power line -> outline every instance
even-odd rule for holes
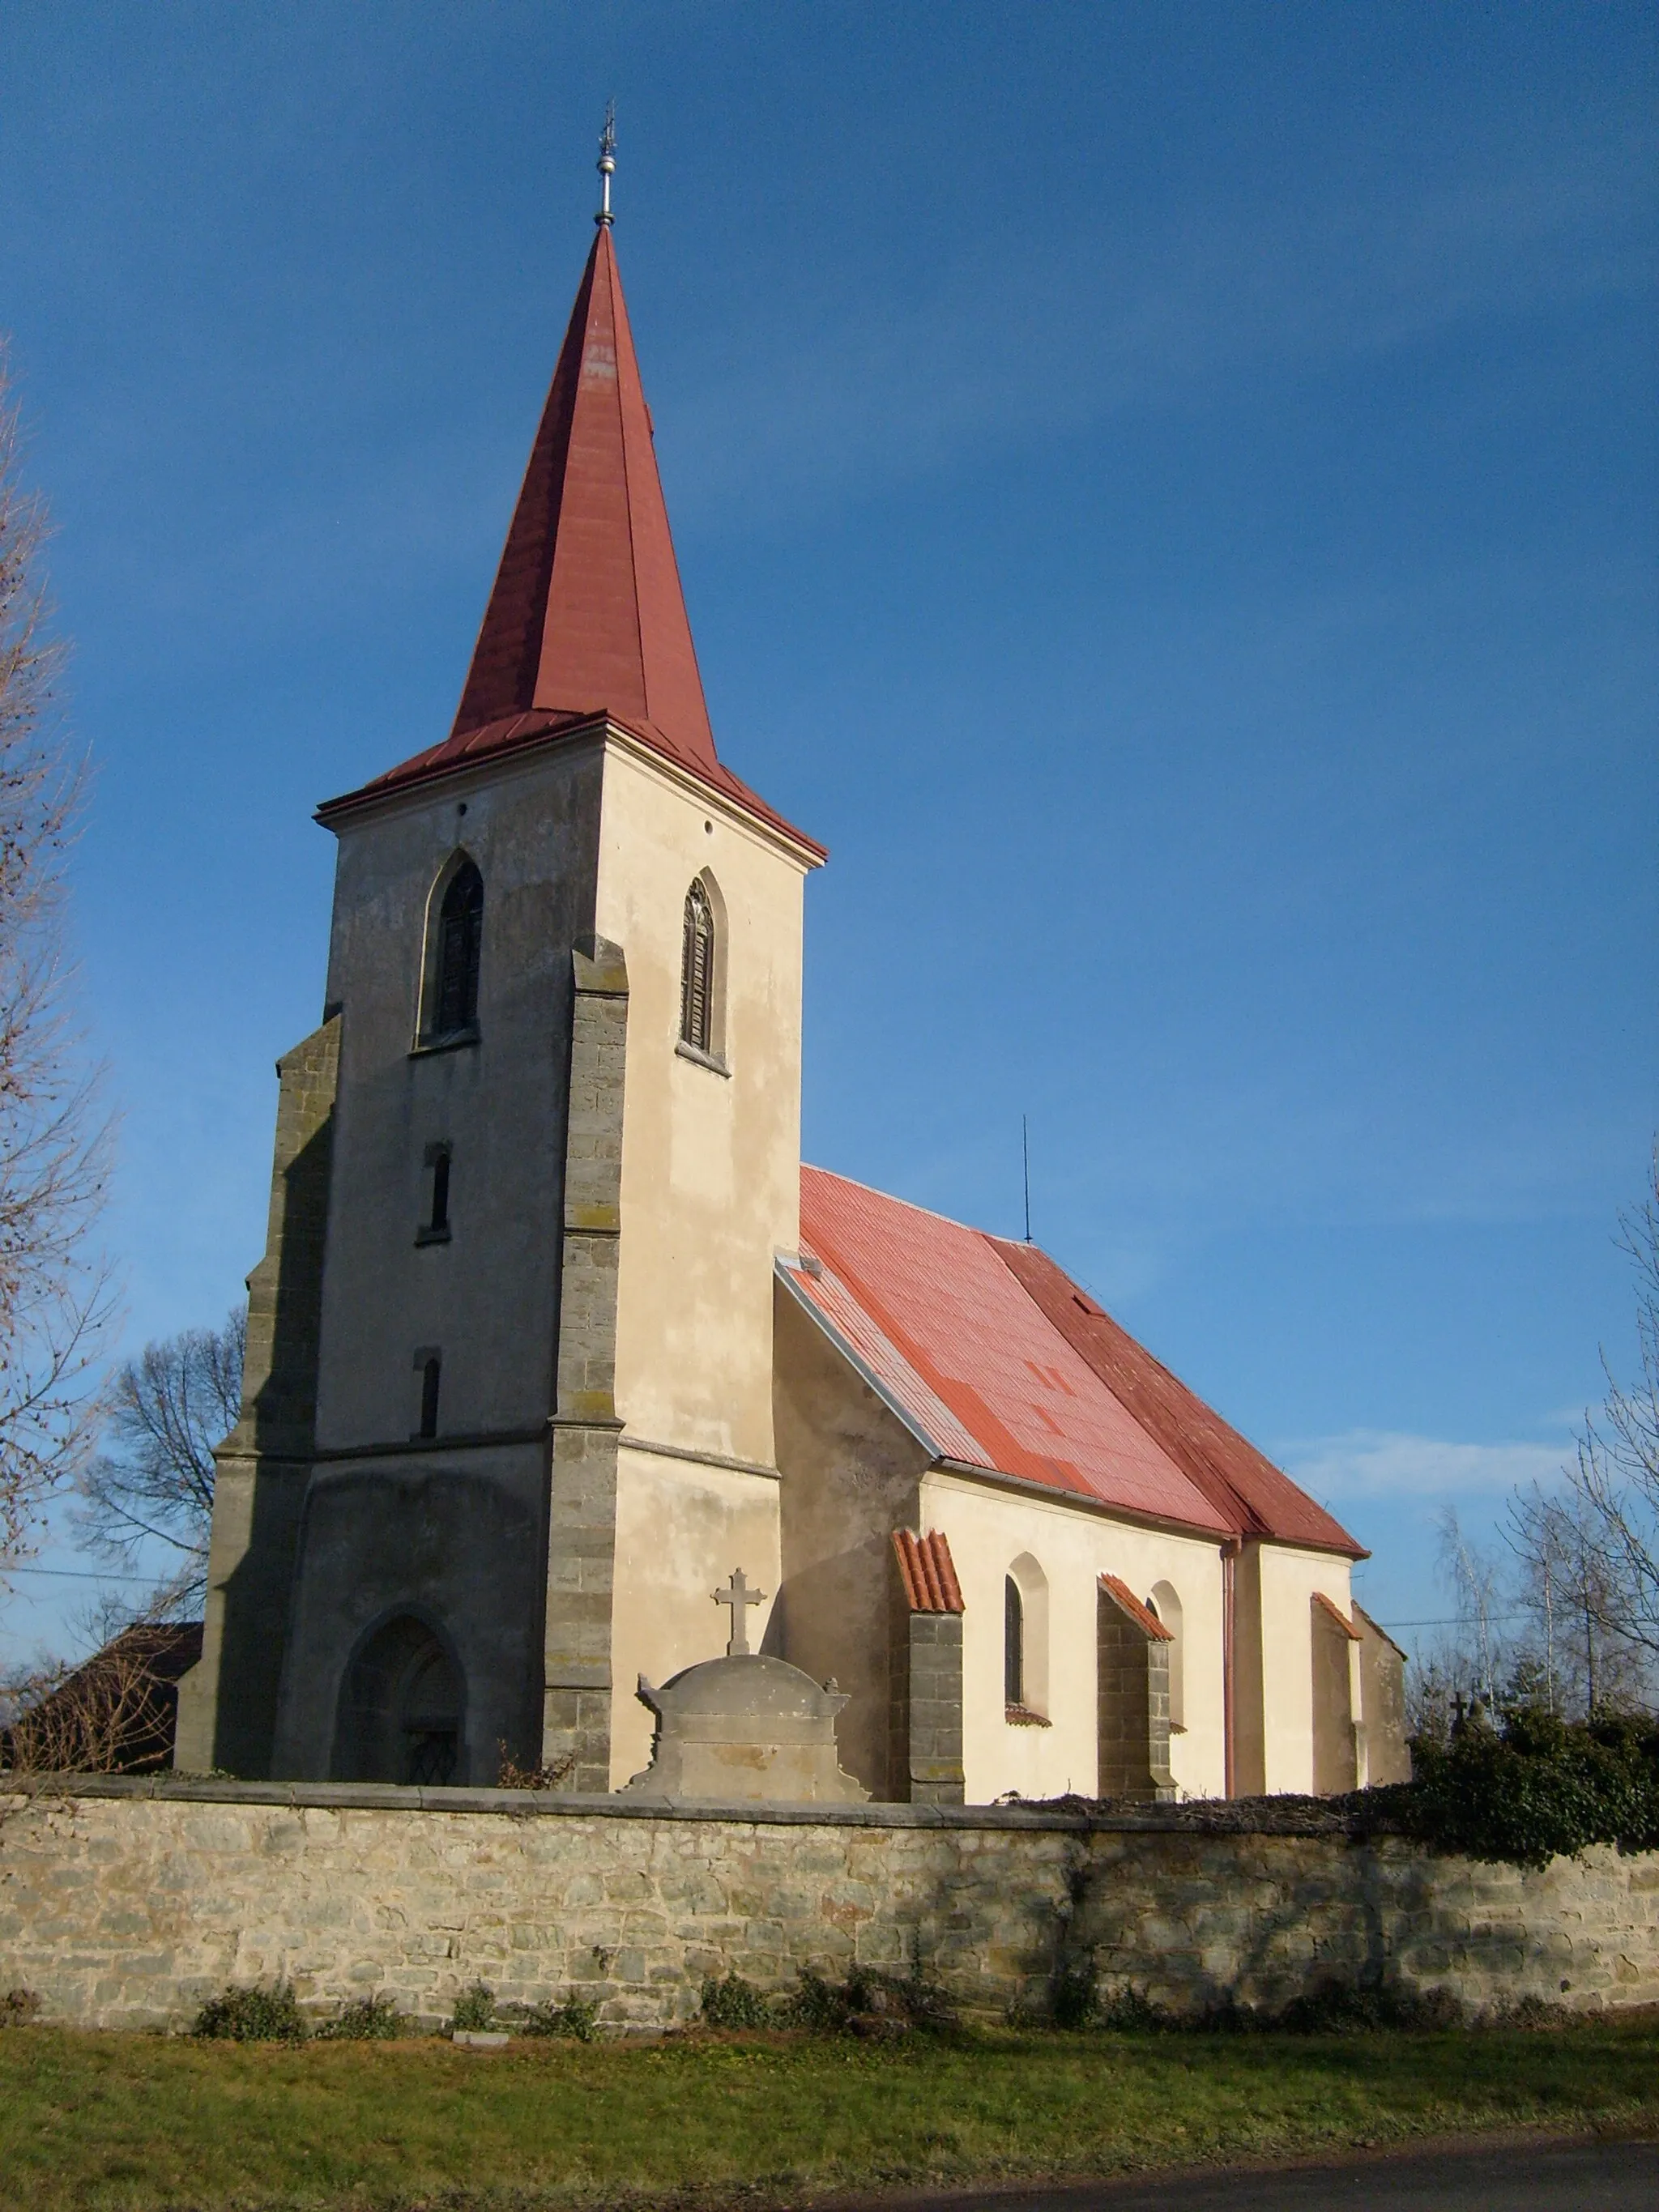
[[[0,1580],[17,1575],[125,1583],[138,1585],[149,1584],[155,1578],[149,1577],[109,1573],[88,1570],[66,1570],[12,1565],[0,1571]]]
[[[1378,1624],[1388,1628],[1419,1628],[1425,1626],[1473,1626],[1473,1623],[1457,1616]],[[1486,1617],[1489,1625],[1502,1625],[1530,1619],[1531,1615],[1525,1613],[1512,1613],[1504,1615],[1489,1614]]]

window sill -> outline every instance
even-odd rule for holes
[[[436,1227],[428,1225],[418,1228],[414,1239],[416,1247],[436,1244],[446,1243],[452,1240],[452,1230],[448,1224]]]
[[[477,1024],[471,1024],[462,1029],[429,1038],[418,1038],[410,1048],[409,1057],[426,1057],[476,1046],[481,1039]]]
[[[678,1041],[675,1048],[677,1054],[727,1079],[731,1078],[731,1070],[722,1058],[711,1054],[707,1054],[683,1040]]]
[[[1005,1720],[1009,1726],[1048,1728],[1053,1725],[1048,1718],[1024,1705],[1009,1705],[1005,1707]]]

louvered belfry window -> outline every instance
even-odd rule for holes
[[[684,1043],[705,1054],[711,1053],[714,948],[714,915],[707,890],[700,880],[693,882],[686,896],[684,919],[681,1037]]]
[[[440,915],[434,1036],[447,1036],[473,1024],[477,1019],[484,885],[479,870],[470,860],[459,868],[444,892]]]

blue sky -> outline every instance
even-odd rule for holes
[[[446,732],[589,236],[597,119],[618,100],[618,246],[717,738],[732,765],[833,849],[809,894],[805,1125],[810,1158],[992,1229],[1020,1229],[1020,1115],[1030,1119],[1033,1232],[1157,1352],[1326,1499],[1376,1552],[1359,1588],[1385,1620],[1437,1616],[1431,1515],[1447,1499],[1480,1527],[1515,1479],[1548,1474],[1632,1327],[1614,1214],[1640,1192],[1656,1114],[1655,27],[1644,7],[1226,5],[81,6],[14,0],[0,19],[0,306],[56,526],[52,581],[75,651],[72,715],[97,770],[75,883],[84,1022],[122,1122],[107,1239],[125,1281],[126,1344],[222,1315],[262,1246],[276,1056],[319,1017],[332,853],[310,809]],[[52,1633],[73,1583],[31,1578],[0,1621],[9,1650]]]

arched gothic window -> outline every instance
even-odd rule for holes
[[[435,967],[433,975],[433,1016],[428,1032],[434,1037],[449,1036],[477,1024],[483,900],[483,882],[477,865],[467,860],[458,868],[444,890],[438,921]]]
[[[1024,1708],[1025,1701],[1024,1605],[1020,1589],[1012,1575],[1005,1577],[1005,1705],[1012,1708]]]
[[[705,1056],[712,1053],[714,987],[715,936],[714,911],[707,890],[700,878],[692,883],[686,895],[684,914],[680,1041]]]

